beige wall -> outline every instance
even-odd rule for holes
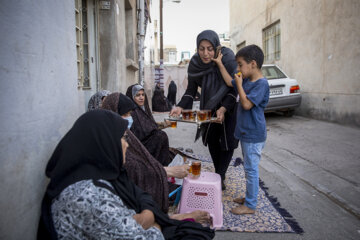
[[[99,31],[100,47],[99,45],[100,58],[101,88],[113,91],[119,91],[125,93],[128,86],[138,82],[136,71],[138,66],[137,46],[136,31],[137,33],[136,10],[136,0],[110,0],[111,7],[110,10],[99,10]]]
[[[188,65],[183,66],[175,65],[165,65],[164,68],[164,93],[166,97],[168,92],[168,87],[172,79],[174,81],[177,86],[176,104],[177,103],[178,103],[185,92],[188,83],[187,72]],[[155,78],[154,67],[150,67],[149,65],[145,67],[145,80],[144,87],[147,94],[149,98],[150,104],[151,107],[151,99],[155,86],[154,82]]]
[[[356,0],[305,0],[299,1],[291,0],[270,0],[266,1],[260,0],[247,1],[241,0],[230,0],[230,32],[232,48],[235,52],[237,44],[246,41],[246,45],[256,44],[262,47],[262,29],[279,20],[281,32],[281,59],[275,62],[290,76],[298,80],[303,96],[303,101],[298,113],[321,119],[360,126],[360,31],[360,1]]]

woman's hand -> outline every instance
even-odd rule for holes
[[[173,177],[181,179],[187,176],[188,175],[190,166],[187,164],[182,164],[184,165],[168,167],[164,167],[164,168],[166,172],[168,177]]]
[[[145,230],[153,226],[157,227],[156,226],[156,224],[154,215],[152,211],[146,209],[141,212],[141,213],[133,215],[133,217],[136,221],[136,222],[142,226]]]
[[[170,112],[170,116],[172,116],[176,117],[180,116],[181,113],[183,109],[180,107],[174,107]]]
[[[161,129],[162,129],[170,127],[170,121],[166,120],[163,122],[156,122],[160,130]]]
[[[226,108],[222,106],[222,107],[219,108],[216,112],[216,114],[217,118],[215,122],[220,123],[222,123],[224,121],[225,117]]]
[[[234,78],[235,82],[242,86],[243,81],[242,74],[241,72],[234,74]]]
[[[222,63],[222,59],[223,55],[220,50],[219,53],[217,57],[218,58],[212,58],[211,60],[215,62],[218,66],[223,65]]]

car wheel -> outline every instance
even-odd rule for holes
[[[292,117],[294,115],[295,111],[296,110],[286,110],[288,111],[284,111],[283,113],[285,117]]]

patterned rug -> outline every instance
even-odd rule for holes
[[[230,212],[231,209],[239,205],[233,202],[232,199],[241,196],[245,196],[246,185],[245,178],[245,174],[242,162],[240,158],[232,159],[232,160],[228,169],[225,182],[226,186],[226,190],[223,193],[223,200],[224,214],[223,227],[219,228],[215,228],[215,230],[224,231],[253,232],[271,232],[294,233],[303,234],[303,229],[298,224],[288,211],[280,207],[280,205],[276,198],[269,195],[263,182],[260,178],[260,187],[258,197],[258,205],[255,214],[245,215],[235,215]],[[192,154],[193,153],[183,152],[190,157],[202,161],[202,171],[214,172],[213,164],[210,157]]]

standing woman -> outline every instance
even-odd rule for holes
[[[172,79],[171,81],[168,88],[168,93],[167,97],[172,106],[176,105],[176,99],[177,87],[174,81]]]
[[[188,86],[181,100],[178,104],[170,113],[170,115],[178,116],[183,109],[191,109],[193,101],[199,87],[201,86],[200,109],[212,110],[212,115],[217,117],[217,123],[202,124],[201,132],[204,145],[208,147],[212,158],[216,173],[220,174],[222,181],[222,188],[225,189],[224,179],[227,169],[232,157],[234,149],[238,146],[238,141],[234,137],[234,132],[236,121],[236,95],[235,91],[224,84],[223,79],[233,76],[236,73],[237,65],[234,54],[231,49],[225,47],[221,47],[217,33],[211,30],[206,30],[197,35],[197,51],[191,59],[188,69]],[[226,71],[222,71],[216,63],[217,58],[216,53],[217,48],[222,54],[222,66]]]

